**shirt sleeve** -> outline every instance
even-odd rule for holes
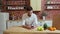
[[[38,26],[37,16],[34,16],[34,20],[32,26],[36,27],[37,26]]]
[[[22,17],[22,25],[26,25],[25,24],[24,14]]]

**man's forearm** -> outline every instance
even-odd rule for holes
[[[31,26],[25,26],[27,25],[23,26],[24,28],[31,29]]]

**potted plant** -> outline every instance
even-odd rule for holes
[[[44,21],[47,15],[47,13],[46,12],[42,12],[42,14],[41,14]]]
[[[41,13],[44,23],[43,28],[44,26],[44,30],[46,30],[48,27],[47,23],[45,23],[45,21],[47,14],[46,12],[42,12],[42,15]]]

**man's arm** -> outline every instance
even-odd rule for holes
[[[23,24],[22,25],[24,28],[31,29],[31,25],[25,24],[25,20],[22,21]]]
[[[31,29],[31,26],[24,25],[23,27],[29,29]]]
[[[23,14],[22,19],[22,27],[29,29],[31,29],[31,26],[25,23],[25,16]]]
[[[25,23],[24,14],[22,17],[22,26],[26,24]]]
[[[34,20],[32,25],[33,27],[37,27],[38,25],[38,21],[37,16],[34,16]]]

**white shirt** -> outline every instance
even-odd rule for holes
[[[28,15],[28,13],[24,13],[26,14],[23,14],[22,21],[23,25],[27,25],[26,24],[33,26],[37,26],[38,25],[37,21],[37,17],[33,12],[30,18]]]

